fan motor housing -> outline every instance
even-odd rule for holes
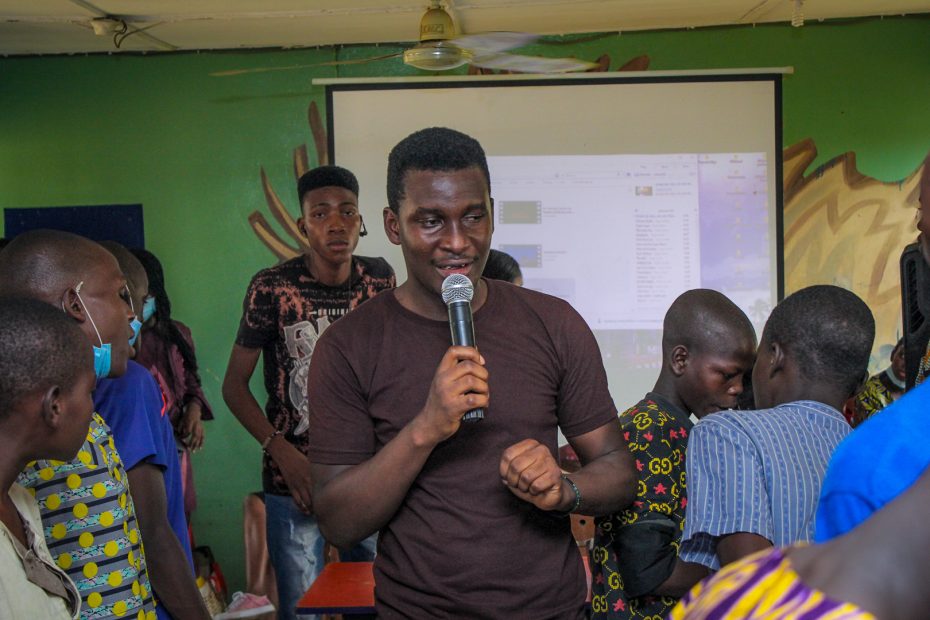
[[[445,40],[455,37],[455,28],[451,17],[443,8],[430,8],[422,17],[420,23],[420,42],[428,41]]]

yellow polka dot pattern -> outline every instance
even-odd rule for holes
[[[78,541],[81,547],[85,549],[93,545],[94,541],[94,535],[89,532],[85,532],[79,535]]]
[[[124,617],[147,620],[156,620],[155,608],[133,505],[128,493],[127,478],[108,429],[102,419],[94,414],[85,442],[74,459],[68,462],[37,461],[29,464],[18,480],[36,499],[41,509],[47,544],[58,565],[67,572],[78,587],[82,597],[82,618]]]

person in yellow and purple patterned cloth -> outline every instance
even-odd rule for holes
[[[638,470],[638,493],[633,505],[621,512],[598,519],[593,552],[592,612],[595,618],[664,618],[684,593],[708,573],[703,566],[679,561],[676,554],[687,503],[685,487],[685,452],[692,423],[689,414],[703,417],[716,411],[735,407],[743,388],[743,375],[752,368],[756,344],[754,328],[744,313],[720,292],[699,288],[680,295],[668,310],[663,324],[663,366],[654,388],[638,403],[620,415],[620,423]]]
[[[761,620],[924,620],[930,607],[930,588],[926,588],[926,559],[930,549],[930,528],[914,527],[914,517],[930,511],[930,472],[928,452],[920,443],[903,439],[915,437],[930,403],[930,384],[914,389],[851,435],[833,452],[817,516],[818,544],[765,550],[732,563],[691,590],[669,616],[671,620],[721,620],[725,618]],[[872,454],[863,457],[863,446],[880,446],[878,464]],[[864,464],[859,471],[852,471],[855,460]],[[847,489],[863,494],[861,500]]]

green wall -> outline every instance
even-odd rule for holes
[[[175,316],[192,326],[206,391],[218,419],[209,424],[205,448],[194,457],[200,504],[194,520],[199,543],[212,545],[234,589],[243,587],[241,505],[247,493],[260,487],[260,449],[230,415],[219,393],[243,294],[251,274],[275,261],[246,222],[248,214],[257,209],[267,213],[258,174],[261,165],[288,206],[295,211],[292,148],[311,141],[305,113],[312,100],[323,108],[323,89],[310,86],[312,77],[393,76],[415,74],[396,61],[211,78],[208,73],[239,68],[315,63],[368,56],[400,49],[392,46],[353,46],[315,50],[149,55],[150,56],[30,57],[0,59],[0,207],[143,203],[145,212],[146,245],[163,260]],[[609,35],[564,46],[537,46],[534,52],[590,58],[610,54],[613,68],[640,54],[649,54],[652,70],[793,66],[796,72],[784,79],[784,144],[788,145],[808,136],[816,140],[820,155],[816,165],[846,151],[856,151],[860,171],[883,180],[899,179],[914,169],[930,147],[930,20],[923,17],[808,24],[799,30],[784,25]],[[362,205],[378,235],[377,205]],[[252,386],[260,392],[259,371]]]

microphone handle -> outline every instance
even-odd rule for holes
[[[476,347],[470,302],[462,300],[458,300],[448,303],[448,311],[452,342],[453,346],[463,346]],[[462,418],[462,422],[471,422],[480,420],[484,418],[484,409],[476,408],[465,413]]]

